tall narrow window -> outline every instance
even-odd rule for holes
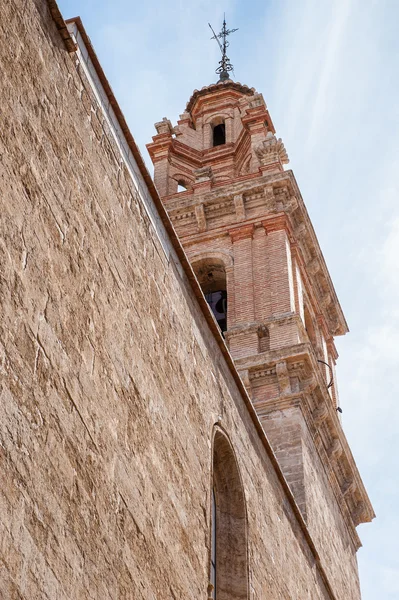
[[[213,127],[213,146],[216,146],[223,145],[226,143],[225,128],[225,123],[221,123],[216,125]]]
[[[215,432],[214,443],[213,468],[212,515],[210,578],[213,587],[213,599],[218,600],[248,600],[247,540],[245,498],[237,463],[233,450],[225,434],[219,429]]]

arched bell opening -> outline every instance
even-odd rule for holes
[[[220,259],[210,258],[205,258],[193,263],[193,268],[206,299],[220,328],[223,334],[227,329],[227,310],[228,302],[227,293],[226,272],[224,264]]]
[[[184,180],[179,179],[177,183],[177,190],[178,194],[180,192],[187,191],[188,187]]]
[[[218,117],[212,121],[212,147],[223,145],[226,143],[226,128],[224,119],[222,117]]]
[[[171,195],[178,193],[187,191],[192,189],[192,181],[187,177],[179,173],[177,173],[169,177],[168,182],[168,194]]]

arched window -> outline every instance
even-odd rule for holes
[[[212,513],[211,531],[212,529],[210,576],[211,583],[214,587],[212,592],[214,600],[248,600],[248,594],[247,540],[245,498],[237,463],[233,450],[225,434],[219,428],[214,435],[213,468]]]
[[[179,192],[186,191],[188,188],[186,184],[183,180],[179,180],[178,183],[177,188],[177,192]]]
[[[206,299],[215,317],[222,332],[227,331],[227,300],[226,277],[226,273],[224,265],[220,259],[206,258],[194,263],[193,267],[196,275]]]
[[[225,128],[225,124],[223,121],[222,123],[214,125],[213,128],[213,144],[214,148],[215,146],[224,145],[226,142]]]

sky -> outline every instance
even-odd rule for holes
[[[340,356],[337,371],[343,426],[377,516],[376,520],[357,529],[363,543],[358,555],[363,600],[399,600],[399,461],[398,457],[399,403],[397,388],[399,369],[399,42],[399,0],[184,0],[135,2],[122,0],[58,0],[64,19],[80,15],[133,134],[152,173],[152,169],[145,145],[155,133],[153,124],[166,116],[175,124],[194,90],[215,82],[219,50],[207,25],[209,21],[219,32],[225,11],[228,26],[240,29],[230,37],[229,56],[234,66],[234,79],[257,89],[265,98],[278,135],[282,138],[323,252],[351,332],[336,340]]]

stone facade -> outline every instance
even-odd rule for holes
[[[274,299],[264,300],[264,333],[245,325],[257,321],[249,302],[236,298],[235,314],[241,316],[235,354],[241,379],[129,131],[80,21],[65,24],[54,0],[6,0],[0,6],[1,49],[0,212],[0,409],[0,591],[3,600],[206,599],[210,593],[212,541],[212,486],[216,488],[217,549],[219,558],[218,599],[356,599],[360,597],[355,554],[358,541],[349,524],[370,517],[371,510],[338,421],[321,382],[323,377],[296,313],[276,318],[276,333],[268,326]],[[304,477],[310,490],[302,506],[279,452],[272,452],[273,433],[288,413],[278,404],[259,421],[243,381],[253,397],[257,379],[261,388],[285,390],[286,409],[293,414],[280,427],[300,439]],[[251,234],[232,233],[231,242],[246,249],[259,236],[261,248],[269,229],[256,226]],[[208,208],[199,201],[194,209],[193,236],[209,230]],[[325,319],[343,324],[332,290],[330,303],[325,303]],[[330,285],[323,262],[314,258],[321,291]],[[246,199],[234,190],[233,204],[242,219],[247,219]],[[253,346],[256,335],[268,349],[255,355],[263,360],[255,370]],[[198,184],[213,193],[208,170],[198,174]],[[262,167],[262,151],[244,171]],[[293,361],[292,332],[302,335]],[[284,162],[285,154],[280,143],[270,154]],[[170,124],[163,122],[165,144],[170,150]],[[214,250],[217,262],[227,254],[222,242]],[[187,213],[192,210],[190,190],[174,200],[187,200]],[[229,136],[239,135],[240,123],[233,119]],[[231,159],[226,157],[221,173],[233,169]],[[254,403],[257,410],[266,403],[261,393]],[[346,477],[345,483],[337,474],[337,461]],[[275,265],[276,287],[284,291]],[[276,228],[276,247],[285,247]],[[266,369],[275,351],[279,361]],[[297,385],[295,401],[288,388]],[[235,256],[228,267],[236,272]],[[209,168],[199,160],[197,169]],[[254,171],[257,179],[269,176]]]

